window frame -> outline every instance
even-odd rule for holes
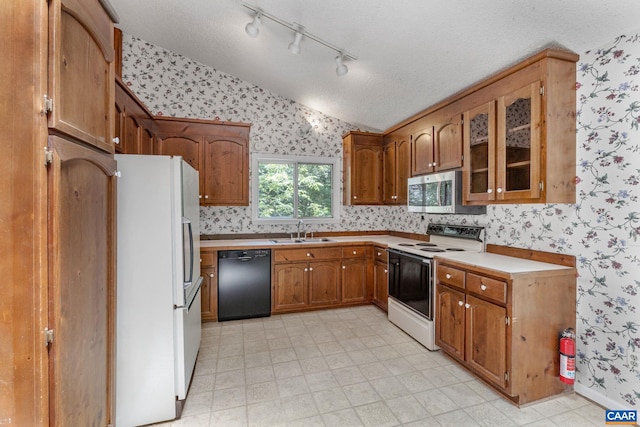
[[[302,219],[305,223],[312,224],[340,223],[341,201],[341,190],[342,163],[340,157],[324,157],[268,154],[253,154],[251,162],[251,215],[253,223],[262,225],[271,224],[295,224]],[[283,163],[296,164],[295,173],[297,180],[297,164],[302,163],[310,163],[332,165],[332,217],[316,218],[297,217],[291,218],[259,218],[259,205],[258,201],[259,193],[259,185],[258,181],[259,177],[259,163]],[[298,202],[297,191],[294,198],[294,210],[297,216]]]

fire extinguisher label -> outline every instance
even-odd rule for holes
[[[575,379],[575,357],[572,357],[562,354],[560,356],[560,376],[569,379]]]

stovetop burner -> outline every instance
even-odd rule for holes
[[[398,246],[402,246],[409,247],[415,246],[414,244],[410,243],[398,243]]]
[[[422,251],[429,252],[445,252],[445,249],[443,249],[435,247],[425,247],[427,248],[423,248],[419,249]]]
[[[420,246],[431,247],[438,246],[434,243],[417,243],[416,246]]]
[[[459,248],[448,248],[445,250],[450,251],[465,251],[465,249]]]

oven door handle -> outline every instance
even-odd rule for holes
[[[410,254],[406,252],[401,251],[392,249],[387,249],[388,252],[396,255],[408,258],[425,263],[431,263],[431,258],[424,257],[417,255]]]

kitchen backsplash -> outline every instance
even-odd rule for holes
[[[637,309],[640,305],[640,262],[637,239],[640,232],[640,207],[636,190],[640,177],[639,87],[640,35],[618,37],[603,48],[582,53],[578,72],[577,205],[489,205],[486,215],[473,216],[427,215],[408,213],[404,207],[368,206],[362,207],[342,206],[340,223],[309,227],[313,231],[394,230],[425,234],[428,221],[481,225],[486,226],[486,242],[491,243],[575,255],[578,261],[578,369],[576,390],[607,407],[637,407],[640,402],[640,373],[639,369],[640,333]],[[358,127],[325,115],[219,71],[129,35],[124,34],[123,79],[153,113],[161,115],[251,122],[251,153],[271,153],[328,156],[341,156],[341,134]],[[294,227],[254,225],[248,207],[207,207],[201,209],[202,232],[206,234],[290,232]]]

